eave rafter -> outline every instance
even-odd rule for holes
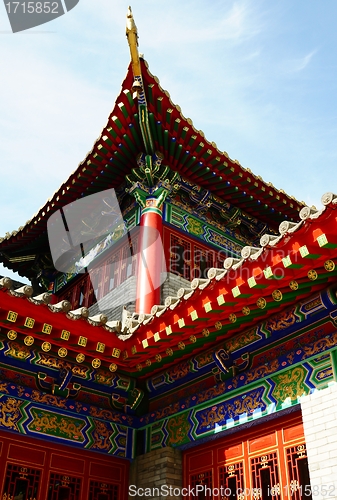
[[[60,348],[65,347],[73,362],[79,352],[86,356],[85,362],[101,365],[112,370],[119,370],[143,377],[171,365],[177,359],[183,359],[234,335],[245,327],[252,327],[268,317],[285,309],[288,305],[303,300],[337,283],[337,195],[323,195],[324,208],[318,213],[307,207],[301,211],[301,220],[297,223],[284,222],[280,226],[280,235],[264,235],[258,248],[244,247],[241,259],[227,258],[223,269],[210,269],[208,279],[194,279],[189,288],[180,289],[176,297],[168,297],[163,304],[155,306],[149,315],[134,315],[128,318],[124,326],[116,323],[110,325],[103,316],[89,318],[86,310],[70,311],[70,304],[65,302],[52,306],[45,304],[47,293],[39,297],[25,297],[28,290],[7,291],[8,285],[2,279],[0,322],[3,328],[16,330],[21,337],[32,336],[41,347],[44,341],[49,342],[53,353],[57,356]],[[44,324],[51,325],[54,333],[50,335],[42,330]],[[81,346],[80,337],[87,337],[86,346]]]
[[[95,369],[103,365],[111,371],[116,371],[124,353],[124,342],[116,336],[120,328],[119,322],[108,322],[106,317],[102,314],[90,317],[87,308],[81,308],[72,312],[70,304],[66,300],[54,305],[49,305],[50,297],[47,293],[34,297],[32,287],[26,285],[16,290],[11,290],[11,280],[7,278],[1,278],[0,283],[1,306],[0,311],[0,324],[3,330],[9,330],[8,339],[22,341],[28,346],[34,345],[43,351],[56,356],[64,358],[75,363],[90,363]]]

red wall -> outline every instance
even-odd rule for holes
[[[111,457],[103,457],[96,453],[80,450],[76,451],[66,446],[56,445],[46,442],[4,432],[0,432],[0,499],[6,493],[13,496],[19,492],[14,490],[20,486],[15,486],[15,481],[20,481],[35,477],[35,483],[38,484],[36,500],[64,499],[75,500],[120,500],[127,498],[129,463],[126,459]],[[66,491],[69,487],[69,497]],[[57,492],[60,487],[61,493]]]

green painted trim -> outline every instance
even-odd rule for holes
[[[207,234],[207,228],[221,237],[239,246],[238,254],[246,244],[246,243],[236,239],[232,236],[226,232],[220,230],[216,227],[202,219],[200,219],[181,208],[177,207],[173,204],[166,203],[165,221],[178,228],[193,235],[193,234],[182,226],[178,226],[172,222],[172,216],[175,212],[183,217],[188,217],[185,220],[185,225],[189,219],[196,221],[199,226],[201,224],[204,229],[204,234]],[[214,242],[211,242],[205,239],[201,240],[210,244],[216,248],[224,251],[224,247]]]
[[[334,380],[337,381],[337,348],[330,351],[331,364],[333,369]]]

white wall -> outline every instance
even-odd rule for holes
[[[319,500],[323,499],[328,500],[337,499],[337,383],[332,383],[325,389],[321,390],[317,390],[312,394],[301,398],[301,405],[308,458],[313,500]]]

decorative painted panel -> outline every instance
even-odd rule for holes
[[[164,213],[165,221],[179,229],[193,236],[195,236],[201,241],[210,244],[214,247],[226,253],[227,256],[239,256],[242,248],[249,241],[240,242],[234,237],[218,228],[212,227],[212,225],[205,221],[199,219],[183,209],[170,205],[166,205],[166,209]]]
[[[54,407],[52,411],[46,409],[31,402],[22,400],[12,396],[0,395],[0,426],[4,429],[19,433],[38,437],[57,442],[70,444],[74,446],[126,458],[132,458],[132,451],[133,429],[112,422],[86,416],[80,416],[64,412]]]
[[[258,325],[238,333],[221,343],[221,332],[219,336],[216,352],[223,350],[231,355],[234,372],[245,372],[247,368],[259,367],[263,365],[268,367],[272,362],[276,367],[276,361],[288,351],[290,355],[281,362],[291,365],[315,354],[321,344],[321,352],[332,347],[336,341],[337,337],[328,338],[336,329],[335,321],[327,315],[334,314],[336,307],[336,299],[327,291],[303,303],[286,309],[270,317]],[[213,348],[177,364],[163,372],[157,374],[147,380],[147,387],[150,392],[150,397],[159,401],[158,395],[165,393],[164,399],[168,397],[168,390],[176,391],[178,386],[184,384],[189,385],[191,380],[198,385],[198,378],[202,379],[204,375],[211,372],[217,365],[214,354],[215,350]],[[313,347],[315,352],[311,351],[307,346],[320,339],[324,342]],[[250,376],[250,381],[265,374],[265,371]],[[221,374],[223,380],[233,374]],[[285,365],[279,364],[277,369],[283,369]],[[205,328],[203,332],[208,336],[209,332]],[[152,409],[156,406],[151,404]]]
[[[301,396],[326,385],[332,378],[332,369],[330,356],[323,355],[312,359],[296,366],[286,364],[281,372],[282,360],[276,366],[271,365],[271,370],[265,367],[258,370],[259,376],[255,378],[246,374],[220,384],[217,395],[215,389],[206,391],[208,398],[204,399],[205,394],[195,394],[176,403],[165,412],[161,409],[139,419],[140,423],[153,420],[161,419],[151,426],[151,437],[148,443],[148,450],[154,449],[164,446],[181,446],[195,441],[203,437],[210,436],[247,422],[298,404]],[[252,379],[257,381],[255,389],[248,389]],[[327,377],[320,379],[316,376],[321,373],[328,373]]]

